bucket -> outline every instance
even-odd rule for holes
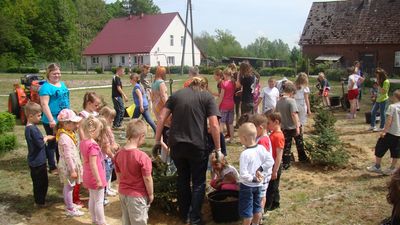
[[[238,221],[240,218],[238,210],[238,191],[224,190],[219,191],[215,191],[208,194],[208,201],[209,201],[213,219],[217,223],[222,223]]]
[[[371,124],[371,112],[366,112],[365,115],[365,119],[367,124]],[[378,113],[380,112],[376,113],[376,120],[375,120],[376,122],[380,121],[380,113]]]
[[[340,97],[338,96],[334,96],[330,97],[330,104],[332,107],[339,106],[340,106]]]

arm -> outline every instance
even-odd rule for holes
[[[388,93],[389,89],[389,87],[390,83],[385,81],[382,86],[383,87],[378,86],[378,89],[381,94],[384,94]]]
[[[236,87],[237,89],[242,87],[240,80],[239,74],[236,81]]]
[[[56,124],[56,123],[53,117],[50,109],[48,103],[49,105],[49,101],[50,97],[47,95],[43,95],[45,96],[40,96],[40,104],[42,108],[43,113],[45,114],[49,121],[49,124],[51,128],[54,128]]]
[[[156,144],[160,144],[161,143],[161,139],[162,133],[164,127],[164,123],[171,113],[170,109],[164,107],[161,112],[160,115],[160,121],[157,121],[157,124],[155,138],[155,142]]]
[[[215,148],[215,149],[219,149],[221,148],[220,139],[220,130],[219,123],[217,117],[218,116],[209,116],[208,119],[210,128],[210,132],[214,142]]]
[[[218,95],[217,93],[218,98],[217,103],[218,107],[222,102],[224,95],[225,90],[223,89],[221,89],[221,93]]]
[[[140,112],[142,113],[144,112],[143,101],[143,96],[139,88],[138,87],[135,91],[136,95],[137,94],[139,101]]]
[[[282,159],[283,153],[283,149],[281,148],[277,148],[276,151],[277,156],[276,154],[276,156],[275,163],[272,170],[272,175],[271,180],[273,180],[277,179],[277,175]]]
[[[220,183],[229,184],[235,184],[237,182],[235,177],[232,173],[231,171],[230,173],[226,174],[223,178],[222,182]]]
[[[304,95],[305,101],[307,108],[307,114],[311,114],[310,102],[309,97],[309,93],[306,93],[305,91]]]
[[[73,160],[72,155],[72,151],[74,151],[74,144],[72,140],[64,134],[61,134],[60,140],[59,141],[59,145],[61,145],[62,146],[64,158],[67,165],[69,174],[70,174],[71,178],[76,178],[77,176],[75,169],[76,171],[76,166]]]
[[[293,121],[296,126],[296,135],[299,135],[300,133],[300,123],[299,119],[298,114],[297,112],[292,112],[291,115]]]
[[[389,129],[390,129],[393,119],[392,115],[386,115],[387,117],[386,116],[386,121],[384,127],[384,128],[381,134],[381,137],[385,136]]]
[[[160,85],[160,91],[159,89],[161,96],[162,102],[165,104],[168,99],[167,88],[165,82],[162,82]]]
[[[128,99],[124,92],[123,91],[121,87],[121,86],[118,85],[117,88],[118,92],[122,95],[124,100],[127,101],[128,101]]]
[[[144,183],[145,185],[149,200],[148,204],[150,205],[153,201],[154,200],[153,187],[153,180],[151,175],[149,176],[143,176]]]
[[[93,175],[96,181],[97,188],[99,189],[103,187],[103,185],[98,171],[97,162],[97,155],[90,155],[89,162],[90,168]]]

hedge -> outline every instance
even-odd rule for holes
[[[278,67],[274,68],[266,67],[267,68],[262,68],[258,71],[261,76],[271,76],[282,75],[288,77],[293,76],[295,75],[295,71],[293,68],[285,67]]]
[[[3,153],[7,151],[10,151],[16,148],[17,144],[17,138],[15,134],[9,133],[5,133],[7,134],[2,134],[0,137],[0,153]]]
[[[34,67],[10,67],[5,71],[8,73],[39,73],[39,69]]]
[[[0,154],[4,153],[11,150],[15,149],[17,145],[17,138],[15,134],[13,133],[5,133],[8,132],[12,132],[15,126],[15,116],[12,114],[7,112],[3,112],[1,113],[0,114]]]

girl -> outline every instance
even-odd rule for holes
[[[319,94],[322,98],[323,102],[323,106],[328,107],[330,107],[330,102],[329,95],[330,87],[328,81],[325,77],[324,73],[322,72],[321,71],[318,75],[317,81],[318,81],[317,87],[319,90]]]
[[[136,106],[134,110],[134,114],[132,118],[139,118],[140,115],[142,115],[146,121],[151,127],[153,130],[155,134],[156,130],[156,126],[151,117],[149,111],[149,105],[145,91],[140,84],[140,77],[137,73],[133,73],[130,77],[130,81],[131,83],[134,87],[132,91],[132,94],[134,102]]]
[[[221,133],[223,131],[223,127],[222,124],[224,123],[226,124],[227,134],[225,138],[228,143],[234,135],[234,129],[233,125],[234,115],[234,98],[235,84],[233,80],[232,79],[232,70],[228,68],[226,68],[223,72],[223,79],[220,83],[221,90],[218,101],[219,109],[221,114],[220,129]]]
[[[389,192],[387,195],[387,201],[391,204],[393,205],[392,213],[391,218],[391,225],[399,225],[400,223],[400,197],[399,193],[400,187],[400,169],[397,169],[395,173],[394,173],[388,186]]]
[[[217,152],[213,152],[210,156],[210,158],[212,169],[212,178],[210,182],[210,184],[214,189],[219,190],[232,190],[237,191],[238,187],[237,183],[239,178],[239,174],[235,168],[233,166],[229,165],[221,151],[215,151]]]
[[[220,69],[216,69],[214,72],[214,78],[217,84],[217,88],[218,92],[216,93],[212,93],[214,96],[219,97],[221,93],[221,83],[224,79],[224,74],[222,70]]]
[[[236,82],[236,87],[242,89],[241,104],[241,114],[248,113],[254,114],[254,104],[253,95],[254,85],[256,82],[256,78],[253,72],[251,65],[247,62],[242,62],[240,65],[240,71],[239,78]]]
[[[386,118],[385,111],[388,101],[389,97],[388,92],[389,94],[390,83],[388,79],[387,73],[382,69],[381,68],[377,68],[375,74],[377,79],[378,87],[378,94],[376,98],[376,100],[372,108],[371,113],[371,125],[370,130],[376,131],[380,131],[383,130],[385,124]],[[376,115],[379,108],[380,112],[380,127],[378,128],[375,127],[376,121]]]
[[[78,128],[78,124],[82,118],[76,115],[72,110],[68,109],[64,109],[58,114],[57,118],[59,122],[56,137],[57,142],[58,140],[58,147],[60,154],[60,159],[58,164],[60,180],[64,185],[63,190],[64,200],[66,207],[66,212],[67,216],[81,216],[85,213],[79,211],[80,205],[73,204],[72,194],[73,192],[73,187],[80,184],[82,180],[82,164],[77,146],[78,141],[75,132]]]
[[[306,73],[301,72],[297,77],[296,82],[295,80],[296,92],[293,98],[296,100],[296,104],[298,109],[298,114],[300,122],[300,124],[304,127],[305,124],[307,120],[307,115],[311,114],[309,97],[310,91],[309,87],[308,86],[308,77]]]
[[[104,197],[104,189],[107,185],[101,150],[98,144],[95,140],[99,137],[100,130],[103,129],[103,126],[99,119],[98,119],[93,116],[89,116],[88,118],[84,119],[81,126],[83,133],[83,137],[80,143],[80,149],[83,161],[83,183],[85,187],[89,189],[89,211],[91,215],[92,219],[92,223],[99,225],[105,225],[106,223],[104,213],[104,207],[103,203]]]
[[[357,99],[359,92],[358,88],[358,84],[361,84],[364,80],[364,78],[359,76],[356,72],[354,67],[350,67],[349,69],[348,67],[348,73],[350,74],[348,80],[348,97],[350,104],[350,112],[347,117],[349,119],[355,119],[356,117],[357,103]]]

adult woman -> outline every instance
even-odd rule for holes
[[[388,102],[389,96],[388,96],[390,85],[390,83],[388,79],[386,71],[385,71],[381,68],[377,68],[375,74],[377,79],[378,87],[378,94],[375,102],[372,108],[371,113],[371,124],[370,130],[377,131],[383,130],[385,123],[386,116],[385,114],[385,110]],[[380,114],[380,126],[379,128],[375,127],[376,123],[376,115],[379,108]]]
[[[60,81],[61,77],[60,67],[57,64],[53,63],[47,66],[46,74],[48,81],[43,84],[39,90],[40,102],[42,109],[43,113],[42,118],[42,122],[47,135],[55,135],[54,129],[57,122],[57,117],[60,111],[66,108],[70,108],[69,93],[68,89],[64,83]],[[49,141],[46,150],[46,155],[48,159],[48,162],[50,173],[54,174],[58,173],[54,155],[55,153],[58,162],[59,154],[57,144],[55,140],[51,140],[53,141]]]
[[[252,70],[252,69],[251,65],[247,62],[242,62],[240,65],[240,73],[239,78],[236,82],[236,87],[238,88],[242,87],[241,109],[241,113],[242,115],[246,113],[254,113],[254,101],[253,96],[254,86],[256,82],[256,78]]]

